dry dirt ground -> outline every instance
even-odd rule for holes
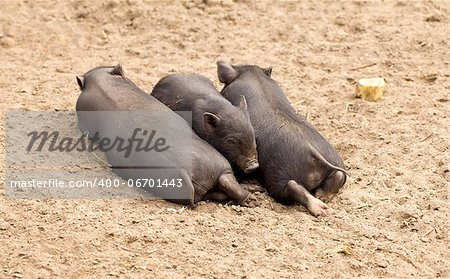
[[[449,180],[450,50],[449,1],[402,1],[326,2],[284,1],[264,2],[212,0],[171,2],[167,1],[1,1],[0,20],[1,111],[73,111],[79,91],[74,77],[96,66],[121,63],[129,78],[148,91],[165,75],[175,72],[193,72],[206,75],[219,87],[215,62],[220,59],[239,64],[255,64],[274,67],[273,75],[301,115],[309,115],[309,120],[337,149],[345,161],[351,175],[339,194],[328,204],[335,210],[332,215],[318,219],[311,216],[300,206],[283,206],[274,202],[265,193],[257,194],[262,206],[250,208],[206,202],[184,210],[181,206],[164,201],[110,200],[16,200],[0,195],[0,277],[35,278],[66,277],[99,278],[107,277],[228,278],[291,278],[412,277],[417,278],[450,277],[449,210],[448,196]],[[379,76],[386,78],[387,88],[384,101],[368,102],[354,98],[354,79]],[[2,135],[0,149],[4,155],[5,140]],[[6,166],[1,163],[0,172],[4,175]],[[0,128],[4,136],[4,119]]]

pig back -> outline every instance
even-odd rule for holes
[[[218,92],[214,87],[210,80],[203,76],[195,74],[173,74],[163,78],[157,83],[152,91],[151,95],[174,111],[191,111],[195,105],[196,101],[203,98],[211,96],[220,96]]]

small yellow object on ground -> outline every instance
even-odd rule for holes
[[[379,100],[377,99],[382,99],[385,85],[384,79],[382,78],[365,78],[358,80],[356,87],[356,97],[360,97],[364,100],[373,101]]]

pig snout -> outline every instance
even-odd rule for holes
[[[239,158],[237,163],[239,168],[243,170],[245,173],[249,173],[253,171],[259,167],[259,163],[256,155],[251,157],[246,157],[242,156]]]
[[[259,167],[259,165],[258,161],[252,160],[254,161],[252,161],[243,169],[245,173],[249,173],[255,170]]]

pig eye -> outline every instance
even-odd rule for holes
[[[237,145],[237,141],[234,139],[228,139],[226,140],[227,144],[232,145]]]

